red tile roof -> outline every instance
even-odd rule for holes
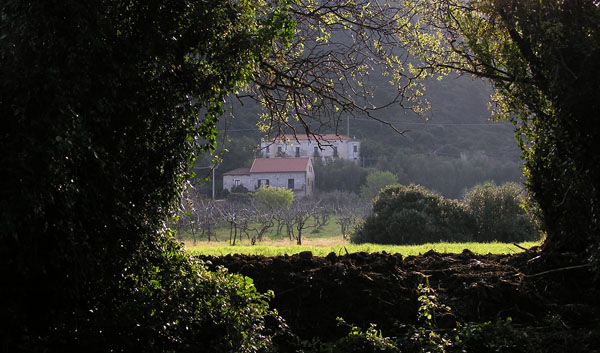
[[[301,141],[306,140],[316,141],[316,139],[313,135],[309,136],[299,134],[295,136],[293,135],[282,135],[274,138],[273,141],[288,141],[292,142],[297,140]],[[343,135],[329,134],[325,134],[318,137],[318,140],[321,141],[330,142],[344,140],[355,140],[351,138]]]
[[[255,159],[251,168],[250,169],[250,173],[259,173],[282,172],[302,172],[306,171],[310,162],[310,158],[259,158]]]

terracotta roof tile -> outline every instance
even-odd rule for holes
[[[302,172],[306,171],[310,162],[310,158],[259,158],[255,159],[251,168],[250,169],[250,173],[258,173],[281,172]]]

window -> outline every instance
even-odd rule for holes
[[[317,157],[319,156],[319,149],[316,145],[314,148],[314,156]]]
[[[294,187],[294,179],[292,178],[290,179],[288,179],[288,189],[292,189],[293,191]]]
[[[358,147],[359,146],[355,145],[353,147],[353,152],[356,153],[358,152]]]
[[[334,157],[338,157],[338,150],[337,146],[334,146],[333,149],[333,155]]]
[[[296,157],[300,157],[300,147],[296,147]]]
[[[258,179],[257,183],[257,188],[259,188],[264,185],[266,186],[270,186],[269,179]]]
[[[270,152],[270,146],[267,145],[266,148],[266,153],[269,154]]]
[[[234,186],[236,187],[240,185],[240,180],[234,180]]]

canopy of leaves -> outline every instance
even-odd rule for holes
[[[253,197],[255,204],[259,209],[273,212],[277,210],[284,210],[289,209],[294,200],[294,195],[293,191],[289,189],[266,186],[263,186],[256,191],[253,195]]]
[[[379,193],[382,189],[389,185],[398,184],[398,180],[397,176],[390,172],[377,171],[367,175],[365,183],[361,188],[360,193],[361,197],[365,200],[371,200],[375,198]]]
[[[369,172],[369,169],[364,169],[357,165],[352,161],[347,161],[342,159],[334,160],[333,162],[325,164],[319,159],[314,160],[315,182],[317,189],[322,192],[342,191],[347,192],[352,192],[358,194],[361,185],[363,185]]]
[[[477,224],[477,233],[475,236],[475,241],[491,241],[510,242],[528,240],[533,240],[538,237],[537,230],[532,215],[525,211],[525,199],[521,185],[514,183],[508,183],[498,186],[493,183],[487,183],[478,185],[468,191],[464,198],[464,204],[468,209],[470,214],[474,217]]]
[[[460,2],[448,1],[411,1],[404,1],[404,6],[413,8],[418,15],[403,20],[402,42],[408,43],[412,53],[428,63],[433,71],[457,70],[492,80],[496,90],[497,115],[514,122],[525,161],[528,189],[533,200],[539,207],[544,227],[548,235],[546,245],[549,250],[596,256],[600,248],[600,194],[600,161],[599,157],[600,126],[595,120],[600,114],[600,104],[597,98],[600,79],[600,7],[596,0],[561,1],[501,1],[473,0]]]

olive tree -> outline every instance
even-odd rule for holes
[[[292,190],[288,189],[268,186],[263,186],[256,191],[253,195],[253,201],[255,206],[259,209],[267,211],[273,211],[279,209],[288,209],[292,204],[294,200],[295,196]]]

